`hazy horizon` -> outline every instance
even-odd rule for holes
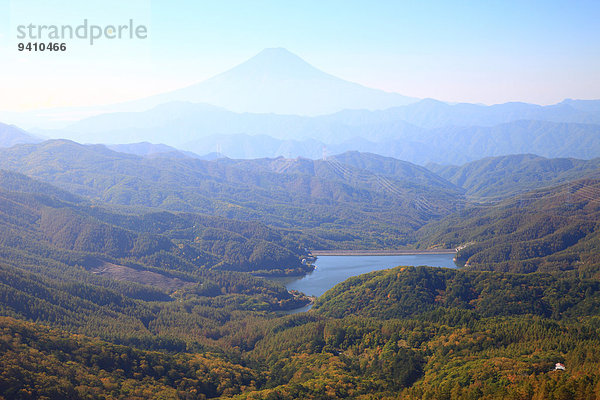
[[[183,88],[206,80],[238,65],[266,48],[283,47],[326,73],[366,87],[418,98],[434,98],[442,101],[496,104],[514,101],[544,105],[557,103],[566,98],[597,99],[600,91],[600,51],[591,38],[598,37],[600,30],[596,23],[600,8],[595,2],[512,2],[450,5],[442,2],[428,2],[416,4],[385,2],[374,5],[358,2],[304,2],[300,5],[280,4],[268,1],[256,6],[240,2],[164,3],[142,0],[127,2],[80,3],[65,0],[44,5],[37,2],[2,0],[0,4],[0,52],[3,56],[0,84],[9,95],[0,99],[0,111],[20,111],[51,108],[114,104]],[[85,17],[92,24],[120,24],[131,20],[148,27],[148,37],[144,40],[100,40],[93,46],[70,39],[66,53],[17,52],[16,26],[24,24],[79,25]]]

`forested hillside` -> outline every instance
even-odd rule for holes
[[[472,178],[453,182],[412,164],[374,155],[350,153],[319,161],[279,159],[205,161],[183,157],[149,158],[113,152],[102,146],[83,146],[65,141],[9,148],[0,163],[38,176],[40,180],[12,171],[0,170],[0,397],[22,399],[164,398],[169,399],[373,399],[600,399],[599,317],[600,303],[598,222],[600,182],[594,175],[594,162],[537,159],[531,156],[482,161],[480,171],[504,170],[516,178],[524,165],[542,173],[544,182],[561,184],[522,193],[529,179],[526,168],[514,190],[518,194],[501,201],[483,201],[471,165],[463,170]],[[309,250],[337,244],[349,248],[392,248],[403,242],[425,248],[460,248],[457,257],[467,265],[461,270],[403,266],[351,278],[323,294],[308,313],[286,314],[315,300],[249,273],[264,275],[304,274],[313,268],[300,261],[309,256]],[[590,171],[590,178],[571,180],[582,171]],[[493,190],[511,187],[506,179]],[[566,370],[554,371],[555,363],[564,363]],[[462,197],[465,189],[480,200]]]
[[[135,349],[43,327],[0,316],[0,366],[0,392],[4,399],[94,399],[98,398],[129,399],[140,399],[159,398],[164,399],[203,398],[234,394],[242,391],[255,389],[260,378],[253,370],[232,363],[210,354],[180,354],[176,355]]]
[[[472,271],[423,267],[399,267],[383,272],[374,272],[351,278],[338,285],[319,298],[314,308],[319,314],[340,318],[355,315],[385,319],[398,318],[411,318],[427,316],[436,318],[448,310],[459,309],[472,311],[464,315],[483,317],[526,315],[530,314],[553,319],[576,318],[591,315],[597,315],[600,310],[600,282],[595,279],[586,279],[541,273],[529,274],[514,274],[484,271]]]
[[[545,274],[514,274],[443,270],[432,268],[399,267],[354,278],[334,288],[322,297],[313,312],[277,318],[256,317],[227,323],[219,331],[223,336],[213,343],[213,352],[167,354],[138,350],[128,346],[120,346],[4,318],[0,319],[2,354],[0,385],[6,394],[20,393],[16,398],[33,398],[42,394],[57,400],[67,392],[74,398],[92,398],[100,393],[118,398],[144,398],[151,392],[160,392],[163,398],[208,398],[265,399],[407,398],[412,399],[497,399],[514,398],[597,399],[600,361],[597,356],[600,300],[598,281]],[[566,371],[554,371],[555,363],[563,363]],[[219,313],[224,316],[231,312],[224,308]]]
[[[0,196],[3,206],[0,212],[5,246],[21,250],[28,249],[39,254],[43,248],[52,247],[66,251],[96,254],[125,262],[129,258],[141,260],[154,267],[194,272],[199,269],[261,270],[301,268],[300,260],[305,249],[309,244],[308,240],[297,232],[272,229],[257,222],[243,222],[196,214],[177,214],[165,212],[150,212],[140,215],[115,213],[63,191],[14,173],[4,172],[0,175]],[[4,186],[17,191],[6,191]]]
[[[589,178],[577,180],[561,185],[529,192],[516,196],[494,205],[468,208],[439,222],[433,223],[421,229],[421,245],[426,246],[436,245],[460,248],[456,258],[471,269],[523,272],[567,270],[578,270],[582,273],[596,274],[600,266],[599,251],[600,195],[600,183],[598,179]]]
[[[316,306],[318,314],[341,318],[345,326],[330,330],[323,335],[326,342],[343,347],[360,337],[360,330],[354,327],[359,315],[384,322],[375,336],[363,336],[362,346],[381,332],[379,359],[383,361],[411,351],[421,363],[415,372],[420,377],[411,387],[401,392],[400,399],[503,399],[510,398],[533,399],[595,399],[600,398],[598,344],[600,288],[596,279],[567,278],[560,274],[515,274],[445,270],[421,267],[399,267],[353,278],[335,287],[320,298]],[[396,359],[406,372],[412,364],[405,359]],[[554,371],[555,363],[564,363],[566,371]],[[387,341],[383,338],[388,331],[391,338]]]
[[[298,274],[311,270],[299,260],[306,253],[299,248],[306,245],[298,233],[274,230],[256,222],[243,222],[194,214],[176,214],[165,212],[142,214],[118,214],[56,188],[15,173],[3,172],[0,177],[0,312],[5,315],[41,322],[78,332],[126,343],[136,343],[170,349],[184,349],[188,346],[196,346],[220,335],[212,333],[230,319],[237,320],[259,313],[297,308],[308,303],[309,299],[299,294],[291,294],[281,286],[233,270],[283,274]],[[230,314],[234,311],[244,312],[240,315]],[[35,192],[42,189],[44,194]]]
[[[0,167],[28,174],[86,198],[118,205],[150,207],[183,212],[199,212],[240,220],[257,220],[273,226],[302,230],[305,234],[316,237],[324,247],[341,248],[375,248],[403,246],[414,240],[414,231],[429,221],[447,215],[461,206],[462,190],[420,167],[404,163],[405,172],[398,176],[384,175],[341,163],[335,159],[325,161],[300,159],[217,160],[207,161],[190,158],[149,158],[114,152],[103,146],[85,146],[66,141],[49,141],[38,145],[23,145],[0,151]]]

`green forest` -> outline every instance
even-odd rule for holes
[[[327,293],[309,313],[285,316],[261,313],[231,319],[234,310],[222,309],[220,317],[229,319],[222,327],[194,334],[204,339],[194,347],[165,338],[143,341],[141,337],[125,345],[53,329],[7,317],[1,320],[2,372],[0,380],[6,398],[156,398],[321,399],[349,398],[506,399],[596,399],[600,394],[599,378],[600,288],[596,280],[562,279],[542,274],[518,274],[452,271],[423,267],[399,267],[350,280]],[[566,371],[554,371],[554,365],[559,362],[565,364]],[[208,321],[220,318],[205,312]]]
[[[423,167],[371,154],[350,153],[319,161],[299,159],[215,160],[144,158],[62,140],[0,150],[0,385],[0,399],[506,399],[600,399],[600,305],[599,178],[596,162],[569,162],[525,157],[488,161],[459,168]],[[301,276],[313,270],[311,249],[457,249],[457,269],[400,266],[350,278],[315,299],[287,288],[265,277]],[[507,175],[517,171],[543,171],[545,185],[531,186],[526,180],[539,181],[534,172],[520,174],[511,194],[502,195],[510,179],[477,190],[497,172],[499,162]],[[310,312],[291,312],[312,303]]]

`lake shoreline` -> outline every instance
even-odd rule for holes
[[[387,254],[381,255],[370,255],[352,256],[347,254],[342,256],[323,256],[318,257],[314,271],[303,277],[297,278],[292,277],[270,278],[274,281],[285,286],[288,291],[294,290],[317,298],[333,287],[349,278],[376,271],[402,266],[419,266],[423,265],[442,268],[457,268],[457,264],[453,261],[454,253],[434,254],[428,251],[427,253],[392,255]]]
[[[428,254],[432,255],[441,254],[456,254],[456,249],[442,249],[420,250],[413,250],[407,249],[405,250],[311,250],[310,253],[314,256],[318,257],[319,256],[390,256],[413,255],[417,255]]]

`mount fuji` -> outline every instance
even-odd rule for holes
[[[283,48],[268,48],[241,64],[229,70],[200,83],[188,87],[145,99],[154,105],[175,101],[184,101],[210,104],[236,112],[267,113],[303,115],[316,115],[332,113],[346,109],[365,109],[370,110],[383,109],[413,103],[419,100],[398,94],[370,88],[335,77],[314,67],[296,55]]]
[[[29,111],[20,113],[0,111],[0,121],[17,125],[30,130],[62,129],[76,121],[101,114],[146,111],[163,104],[175,102],[202,103],[238,113],[280,114],[310,116],[329,114],[345,110],[380,110],[414,103],[420,100],[398,94],[370,88],[332,76],[314,67],[296,55],[283,48],[268,48],[242,63],[220,74],[201,82],[176,90],[126,102],[100,106],[78,107],[67,107]]]

